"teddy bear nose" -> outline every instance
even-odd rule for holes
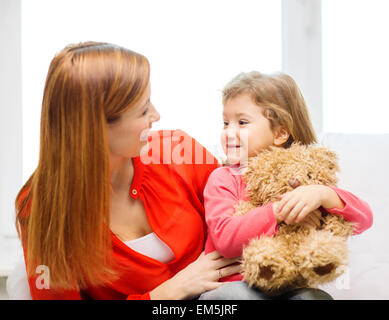
[[[295,189],[296,188],[301,185],[300,184],[300,183],[298,179],[294,178],[293,178],[289,180],[288,183],[291,187]]]

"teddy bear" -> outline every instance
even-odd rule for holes
[[[271,296],[275,296],[294,289],[306,287],[314,287],[334,280],[344,272],[347,265],[347,256],[348,252],[347,239],[353,233],[354,225],[350,222],[345,221],[342,216],[327,213],[322,209],[320,227],[315,227],[304,224],[295,225],[282,223],[278,226],[278,232],[272,236],[262,236],[258,238],[251,239],[243,249],[242,259],[243,279],[251,286],[257,287],[263,292]],[[337,182],[336,174],[339,170],[336,153],[325,147],[318,144],[304,145],[295,142],[288,148],[272,147],[249,159],[247,167],[243,169],[242,176],[247,186],[248,201],[241,201],[235,206],[237,216],[245,214],[252,208],[280,200],[279,196],[301,185],[307,185],[318,184],[330,186],[336,186]]]

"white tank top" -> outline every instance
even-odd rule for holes
[[[142,237],[123,242],[133,250],[163,263],[168,263],[174,260],[174,254],[170,247],[166,244],[153,232]]]

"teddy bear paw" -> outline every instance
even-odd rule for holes
[[[260,266],[259,269],[259,278],[261,278],[268,281],[272,278],[275,272],[272,270],[271,266]]]
[[[347,265],[347,245],[344,239],[338,236],[334,236],[330,231],[322,230],[317,232],[310,234],[300,246],[294,257],[294,261],[299,267],[299,271],[304,278],[308,280],[310,284],[321,284],[335,280],[342,272],[344,266]]]
[[[313,270],[317,275],[322,276],[329,274],[336,268],[334,264],[332,263],[328,263],[328,264],[321,266],[314,267]]]

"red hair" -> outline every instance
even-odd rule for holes
[[[106,43],[87,42],[68,46],[53,58],[47,75],[42,106],[39,162],[35,171],[19,192],[15,201],[17,230],[25,248],[28,265],[27,271],[29,275],[34,274],[37,265],[47,265],[50,271],[50,286],[54,288],[71,289],[79,289],[103,284],[110,279],[114,280],[116,275],[112,264],[110,231],[109,227],[109,152],[106,131],[107,123],[117,120],[124,111],[136,104],[149,83],[149,62],[144,56],[126,49]]]

